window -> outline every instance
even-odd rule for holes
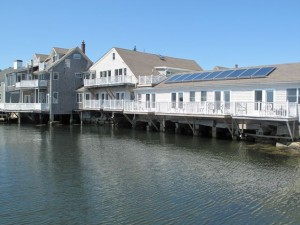
[[[171,93],[171,103],[172,101],[171,107],[174,108],[176,107],[176,93]]]
[[[112,59],[115,60],[115,53],[112,53]]]
[[[154,93],[152,94],[151,95],[151,107],[154,108],[155,108],[156,96]]]
[[[78,60],[82,59],[81,58],[81,54],[76,53],[74,54],[73,55],[73,59]]]
[[[2,94],[0,92],[0,100],[2,100]]]
[[[65,59],[65,66],[66,68],[70,68],[71,60],[69,59]]]
[[[94,72],[92,75],[92,79],[95,79],[96,78],[96,74]]]
[[[207,100],[207,91],[201,91],[201,102],[206,102]]]
[[[57,72],[53,72],[53,80],[58,80],[59,78],[59,73]]]
[[[230,91],[224,91],[224,100],[226,103],[230,102]]]
[[[115,75],[118,75],[118,69],[115,69]]]
[[[256,90],[255,93],[255,97],[254,95],[255,99],[255,110],[261,110],[262,108],[262,90]]]
[[[111,75],[111,70],[109,70],[107,71],[109,78]]]
[[[100,71],[100,77],[103,77],[103,73],[104,72]]]
[[[297,102],[297,89],[295,88],[293,89],[287,89],[287,101],[290,102]]]
[[[124,75],[127,75],[127,70],[128,69],[124,68]]]
[[[134,92],[130,92],[130,100],[135,100],[135,93]]]
[[[75,77],[78,78],[82,78],[82,73],[75,73]]]
[[[53,92],[53,104],[58,104],[58,92]]]
[[[96,100],[99,100],[99,93],[96,93],[96,97],[95,95]]]
[[[183,93],[181,92],[179,93],[178,94],[178,98],[179,106],[177,107],[182,108],[183,106]]]
[[[82,93],[77,93],[77,103],[82,103]]]
[[[267,90],[266,93],[266,100],[269,104],[270,103],[274,101],[274,94],[273,90]]]
[[[119,69],[119,75],[122,75],[122,69]]]
[[[195,91],[190,91],[190,102],[195,102]]]

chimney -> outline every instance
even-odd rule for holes
[[[81,46],[81,49],[84,54],[85,54],[85,43],[83,39]]]
[[[19,69],[22,68],[22,62],[24,61],[20,60],[15,60],[13,64],[13,68],[15,69]]]
[[[235,64],[235,68],[238,68],[238,64]]]

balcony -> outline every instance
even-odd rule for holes
[[[16,89],[25,89],[42,88],[46,88],[47,86],[47,80],[23,80],[21,81],[16,83]]]
[[[110,86],[114,86],[130,84],[132,85],[135,84],[132,76],[123,75],[123,76],[104,77],[92,79],[84,79],[84,86],[87,87],[95,87]]]
[[[119,111],[123,111],[126,113],[142,114],[149,113],[153,113],[157,115],[189,116],[206,117],[227,117],[257,119],[279,120],[284,119],[298,119],[298,103],[280,102],[269,103],[263,102],[225,102],[221,101],[217,102],[149,102],[134,101],[114,100],[85,100],[81,105],[81,110],[96,110]]]
[[[45,111],[49,111],[49,104],[45,103],[0,103],[0,110],[5,111],[22,112],[31,112],[35,111],[40,112]]]
[[[81,103],[82,107],[81,109],[86,110],[100,110],[113,111],[123,111],[124,107],[124,100],[85,100],[82,104]]]
[[[148,76],[139,76],[139,79],[138,86],[153,86],[157,84],[166,79],[166,76],[158,75],[150,75]]]

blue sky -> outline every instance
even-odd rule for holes
[[[13,60],[18,59],[25,61],[30,60],[34,53],[50,53],[52,47],[72,48],[81,44],[84,39],[86,43],[86,53],[91,60],[95,61],[105,54],[111,47],[117,47],[132,49],[136,46],[137,50],[152,53],[182,58],[193,59],[205,69],[212,69],[215,65],[233,67],[236,63],[240,66],[248,66],[300,62],[300,0],[173,0],[88,0],[84,1],[56,0],[47,1],[29,0],[17,0],[11,1],[5,0],[0,2],[0,27],[1,31],[0,48],[0,70],[12,66]]]

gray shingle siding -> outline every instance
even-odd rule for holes
[[[75,51],[63,60],[57,65],[53,68],[53,72],[58,72],[59,76],[58,80],[52,80],[52,92],[58,92],[58,104],[52,104],[52,114],[69,114],[77,108],[76,97],[76,90],[83,85],[83,79],[75,77],[75,73],[80,73],[86,71],[88,66],[89,66],[89,62],[85,58],[81,56],[81,59],[74,59],[74,54],[80,54],[80,51]],[[65,59],[70,60],[70,68],[65,65]]]

